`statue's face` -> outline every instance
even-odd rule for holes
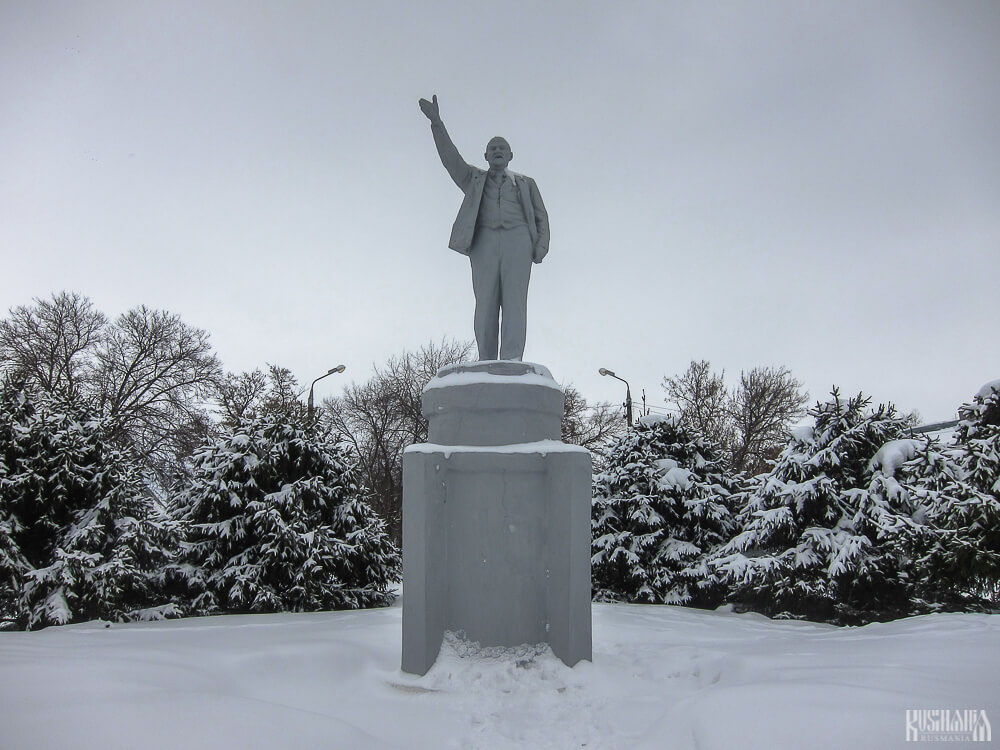
[[[510,147],[506,140],[500,137],[495,137],[490,140],[486,147],[485,158],[490,167],[496,169],[505,169],[513,157]]]

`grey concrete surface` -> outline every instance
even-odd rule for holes
[[[443,369],[425,392],[424,411],[436,413],[435,442],[410,446],[403,458],[403,671],[423,675],[436,660],[445,630],[457,631],[484,646],[515,646],[525,643],[548,643],[559,658],[570,665],[591,657],[590,558],[591,462],[587,450],[557,441],[563,396],[546,369],[529,363],[485,362]],[[497,444],[495,423],[524,440]],[[504,412],[529,414],[522,419],[506,419]],[[439,443],[442,436],[464,441],[460,443]],[[553,409],[552,394],[558,395],[558,409]],[[518,422],[524,429],[509,427]]]
[[[429,420],[429,443],[445,445],[503,445],[560,439],[561,431],[560,424],[564,403],[564,394],[543,366],[523,362],[488,361],[455,365],[444,368],[425,390],[422,401],[423,416]]]

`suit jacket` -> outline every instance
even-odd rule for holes
[[[448,246],[456,251],[468,255],[472,245],[486,178],[487,171],[468,164],[461,156],[451,140],[442,122],[432,124],[432,132],[442,163],[456,184],[464,192],[464,198],[453,226]],[[548,217],[537,186],[532,178],[513,172],[515,182],[533,245],[533,262],[540,263],[547,253],[549,244],[549,228]]]

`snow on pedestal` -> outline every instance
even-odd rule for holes
[[[429,423],[429,443],[410,446],[403,457],[403,558],[404,574],[402,670],[424,675],[436,660],[445,631],[455,631],[485,647],[545,643],[568,666],[591,658],[590,547],[591,464],[587,450],[559,442],[563,394],[545,367],[524,362],[488,361],[443,367],[423,392],[423,412]]]

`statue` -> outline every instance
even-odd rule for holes
[[[514,155],[507,141],[496,136],[487,143],[485,155],[488,166],[486,170],[471,166],[461,156],[451,140],[441,119],[436,94],[431,101],[420,99],[419,106],[430,121],[433,138],[443,165],[465,196],[452,230],[449,247],[470,257],[475,301],[474,328],[480,360],[522,360],[526,335],[527,293],[532,263],[540,263],[548,252],[549,238],[548,216],[534,180],[506,169]]]
[[[469,165],[461,156],[444,128],[436,96],[418,103],[428,119],[441,162],[464,195],[448,246],[470,258],[475,302],[474,326],[480,361],[443,367],[422,392],[421,411],[428,423],[427,442],[410,445],[403,456],[403,570],[406,592],[403,603],[401,669],[412,674],[426,674],[437,659],[446,630],[462,632],[465,638],[489,648],[545,642],[568,667],[592,658],[591,585],[591,459],[587,449],[560,442],[565,395],[544,366],[522,361],[525,343],[527,295],[532,264],[543,261],[549,246],[548,216],[534,180],[507,170],[514,154],[505,138],[493,137],[486,146],[487,170]]]

